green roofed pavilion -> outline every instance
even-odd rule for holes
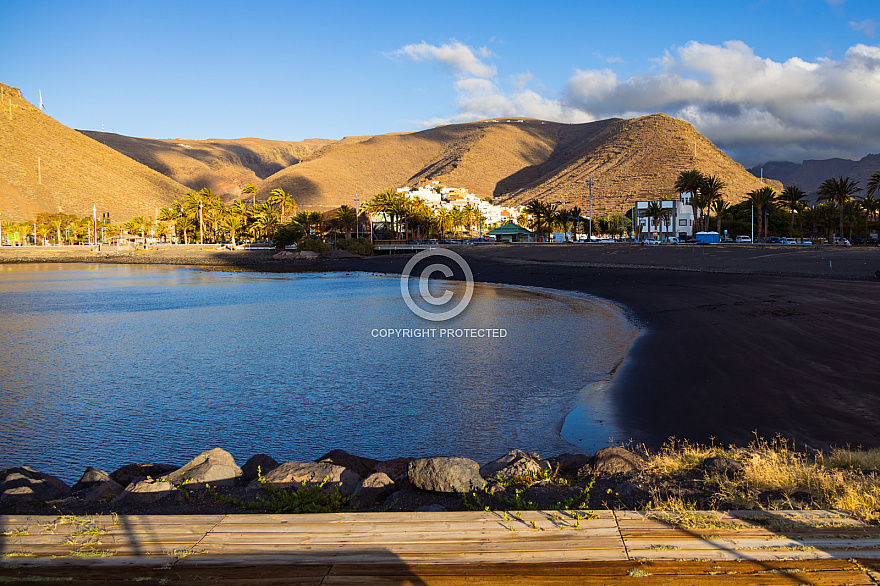
[[[521,242],[526,241],[533,241],[535,233],[515,223],[509,222],[488,232],[488,236],[494,236],[497,241]]]

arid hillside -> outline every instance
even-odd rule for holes
[[[187,191],[186,187],[98,142],[59,123],[22,98],[19,89],[0,84],[0,198],[1,220],[28,221],[40,212],[62,212],[82,216],[91,215],[94,204],[98,213],[110,212],[112,221],[126,220],[139,215],[155,217],[157,208],[164,206]]]
[[[752,173],[759,175],[763,172],[763,177],[778,180],[786,186],[794,185],[800,188],[808,194],[815,194],[822,182],[830,178],[846,177],[859,182],[859,186],[865,189],[868,180],[873,173],[880,172],[880,154],[870,154],[857,161],[837,158],[822,160],[806,160],[801,164],[786,162],[769,162],[751,169]]]
[[[590,196],[587,183],[592,175],[593,208],[596,216],[625,212],[635,200],[673,195],[672,187],[679,172],[693,168],[720,177],[728,186],[725,195],[732,202],[742,201],[746,193],[764,185],[686,123],[660,114],[629,120],[615,119],[572,125],[529,119],[504,118],[445,126],[409,134],[381,135],[358,141],[344,141],[326,146],[298,163],[266,179],[259,187],[259,199],[277,186],[293,194],[301,206],[314,209],[352,202],[356,192],[361,200],[380,191],[434,179],[448,186],[463,187],[479,195],[493,195],[497,201],[521,204],[534,198],[587,208]]]
[[[229,197],[239,197],[243,186],[247,184],[257,185],[264,179],[299,161],[303,157],[324,146],[335,141],[322,139],[310,139],[298,142],[265,140],[255,138],[233,139],[213,139],[198,141],[179,139],[153,139],[129,137],[116,134],[91,131],[79,131],[86,135],[196,191],[205,188],[210,188],[216,194]]]

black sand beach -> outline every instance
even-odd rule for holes
[[[720,246],[716,247],[596,245],[491,245],[459,248],[478,281],[579,291],[608,299],[625,306],[644,330],[615,374],[612,390],[623,428],[631,439],[656,447],[670,436],[700,442],[745,445],[757,435],[770,438],[779,433],[801,446],[820,449],[832,446],[880,447],[880,281],[872,276],[880,266],[880,249],[792,249],[784,247]],[[347,270],[400,273],[410,256],[400,255],[328,261],[274,261],[269,253],[220,252],[207,250],[141,252],[124,255],[98,255],[90,252],[37,254],[33,250],[0,252],[0,262],[107,262],[208,265],[270,271]],[[591,343],[574,335],[534,332],[554,344]]]

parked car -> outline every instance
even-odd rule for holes
[[[813,243],[812,239],[810,238],[806,238],[802,240],[802,244],[807,245],[812,245]]]
[[[740,235],[736,237],[736,242],[737,244],[746,243],[751,243],[752,241],[750,236],[744,235]]]
[[[790,238],[786,237],[787,238],[782,238],[782,244],[787,245],[794,245],[798,244],[798,240],[794,238]]]
[[[665,242],[671,244],[678,244],[682,241],[678,238],[680,237],[673,236],[671,236],[666,238]]]
[[[768,244],[783,244],[783,239],[779,237],[770,237],[766,239],[765,243]]]

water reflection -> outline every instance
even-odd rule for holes
[[[469,456],[483,462],[514,446],[550,455],[573,449],[558,433],[563,417],[577,405],[582,387],[604,378],[622,356],[636,330],[617,311],[596,301],[512,288],[477,284],[469,309],[441,327],[504,327],[507,338],[378,338],[371,335],[373,328],[437,328],[412,314],[401,301],[398,278],[376,275],[238,273],[143,265],[0,265],[0,467],[28,464],[74,481],[86,465],[111,468],[134,461],[184,462],[205,448],[223,446],[241,461],[260,451],[279,459],[310,460],[336,447],[378,458],[440,454]]]

